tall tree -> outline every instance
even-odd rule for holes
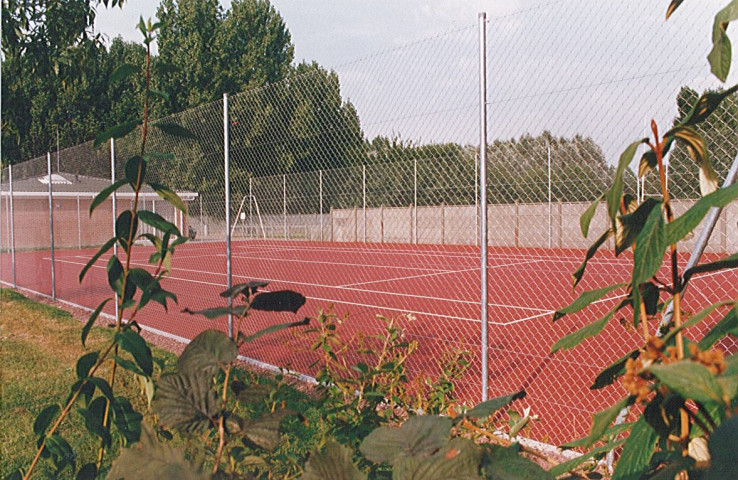
[[[39,154],[51,147],[54,127],[62,128],[64,144],[75,143],[86,135],[82,131],[94,130],[95,126],[84,126],[90,118],[81,118],[75,108],[65,109],[67,105],[86,100],[79,95],[78,89],[98,88],[97,69],[102,51],[100,35],[93,32],[96,6],[121,6],[124,0],[4,0],[2,12],[2,153],[4,162],[15,163]],[[76,122],[68,121],[71,116]],[[94,95],[90,98],[101,98]]]

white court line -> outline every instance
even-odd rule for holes
[[[403,293],[339,287],[277,279],[262,278],[263,280],[275,283],[308,286],[366,293],[377,295],[387,295],[456,303],[461,304],[478,305],[478,301],[452,299]],[[306,295],[309,299],[334,303],[389,310],[404,313],[410,313],[479,323],[480,319],[463,317],[389,307],[382,305],[375,305],[335,299],[329,299]],[[178,277],[170,275],[167,279],[176,281],[220,287],[224,288],[226,284]],[[549,312],[547,310],[531,307],[503,304],[488,303],[489,306],[512,309]],[[217,273],[176,268],[172,270],[178,270],[195,273],[208,273],[216,275],[226,275]],[[58,260],[63,263],[79,265],[84,265],[83,263],[66,260]],[[246,280],[253,277],[233,274],[233,277]],[[105,269],[102,265],[96,265],[92,268]],[[502,325],[507,324],[500,322],[491,322],[491,324]],[[131,262],[135,265],[149,266],[146,264]]]
[[[354,283],[340,285],[339,287],[342,288],[363,285],[389,282],[401,280],[405,280],[426,277],[468,272],[471,271],[477,271],[481,269],[481,267],[472,267],[472,268],[450,271],[444,271],[420,275],[400,277]],[[539,259],[534,261],[528,261],[509,264],[495,265],[490,266],[489,269],[502,268],[511,266],[535,263],[540,261]]]

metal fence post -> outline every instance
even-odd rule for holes
[[[481,298],[481,381],[482,385],[481,400],[485,402],[488,398],[488,376],[489,371],[488,360],[488,301],[487,278],[488,263],[487,256],[487,202],[486,179],[487,133],[486,59],[486,13],[482,12],[478,14],[479,26],[479,117],[480,122],[479,129],[479,144],[480,212]]]
[[[546,142],[546,154],[548,166],[548,248],[551,248],[551,144]]]
[[[418,226],[417,203],[417,159],[414,159],[414,188],[413,211],[413,243],[416,244],[418,243]]]
[[[232,259],[231,236],[230,194],[230,174],[229,145],[229,120],[228,93],[223,93],[223,121],[224,143],[224,176],[225,204],[226,240],[226,265],[227,289],[232,288]],[[234,338],[233,321],[233,317],[231,313],[228,316],[228,334],[230,338]],[[228,307],[232,308],[232,299],[228,298]]]
[[[322,242],[324,239],[323,213],[323,171],[319,169],[319,207],[320,229],[320,241]]]
[[[80,195],[77,195],[77,215],[78,237],[78,249],[81,249],[82,242],[81,241],[81,222],[80,201]]]
[[[17,288],[16,275],[16,265],[15,246],[14,223],[13,187],[12,165],[9,165],[9,206],[10,240],[11,260],[12,280],[13,288]]]
[[[253,239],[255,234],[254,235],[253,212],[253,199],[254,201],[253,192],[253,177],[250,176],[249,179],[249,238]]]
[[[54,251],[55,247],[54,243],[53,200],[52,175],[51,158],[50,152],[47,152],[48,191],[49,207],[50,248],[51,262],[51,295],[53,300],[56,300],[55,273],[55,256]]]
[[[110,160],[111,180],[111,184],[116,183],[115,164],[115,138],[110,138]],[[116,236],[117,203],[117,195],[115,191],[111,196],[112,208],[112,226],[113,236]],[[119,299],[116,292],[114,298],[115,308],[115,317],[117,322],[119,315]],[[116,241],[113,245],[113,255],[117,257],[118,251],[118,246]]]
[[[287,239],[287,219],[286,215],[287,211],[286,188],[286,175],[283,175],[283,235],[284,239]]]
[[[363,242],[366,243],[367,239],[367,214],[366,191],[366,165],[362,165],[362,194],[363,216]]]

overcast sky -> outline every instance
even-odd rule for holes
[[[490,137],[505,139],[548,130],[563,136],[584,135],[593,137],[602,147],[609,162],[615,162],[623,146],[644,135],[651,117],[667,127],[676,113],[674,100],[681,86],[688,85],[699,91],[720,85],[711,77],[705,57],[710,48],[712,18],[728,0],[703,0],[684,2],[672,19],[665,23],[666,0],[271,0],[291,32],[296,61],[315,61],[339,74],[343,96],[356,106],[366,136],[391,135],[423,143],[451,141],[475,145],[478,138],[478,12],[487,12],[487,58]],[[118,34],[131,41],[141,41],[135,27],[139,17],[155,17],[157,2],[152,0],[127,0],[123,9],[98,9],[97,29],[112,38]],[[231,2],[220,0],[226,9]]]

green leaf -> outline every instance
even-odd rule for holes
[[[633,359],[637,358],[640,352],[636,349],[628,353],[608,366],[598,375],[590,389],[591,390],[597,390],[613,384],[615,380],[624,374],[625,370],[625,365],[628,359],[633,358]]]
[[[624,283],[617,283],[619,284],[610,285],[597,290],[585,291],[573,302],[568,306],[558,310],[554,313],[553,321],[556,321],[566,315],[578,312],[594,302],[600,299],[611,292],[628,285]]]
[[[145,374],[138,365],[134,362],[126,359],[122,357],[116,355],[112,355],[111,358],[121,367],[137,375],[145,375]]]
[[[111,74],[109,78],[109,83],[112,84],[126,79],[132,75],[141,72],[140,67],[130,63],[124,63],[115,68],[115,70]]]
[[[606,192],[605,197],[607,203],[609,218],[614,221],[617,215],[619,210],[623,187],[623,175],[625,170],[632,161],[639,146],[649,140],[647,139],[641,139],[629,145],[621,155],[619,161],[615,174],[613,184],[610,189]]]
[[[145,177],[146,167],[144,160],[141,156],[135,155],[128,159],[124,168],[126,179],[134,191],[139,190],[143,183]]]
[[[625,397],[615,404],[608,408],[598,413],[594,414],[592,424],[589,435],[587,437],[562,445],[562,448],[588,448],[603,437],[607,431],[611,423],[617,418],[621,411],[631,404],[633,399],[630,397]]]
[[[67,465],[71,466],[74,471],[76,463],[76,457],[71,447],[67,441],[57,434],[53,434],[45,439],[45,448],[51,456],[56,466],[59,471],[63,470]]]
[[[669,5],[667,9],[666,16],[667,21],[669,18],[680,5],[683,1],[684,0],[672,0]]]
[[[85,426],[87,431],[101,438],[104,445],[108,448],[111,444],[111,438],[110,433],[103,423],[108,400],[104,397],[97,397],[90,403],[86,409],[78,409],[79,412],[85,420]]]
[[[639,480],[648,469],[650,460],[653,455],[655,446],[658,439],[658,435],[654,429],[648,424],[642,415],[632,427],[630,434],[627,438],[613,476],[613,480]]]
[[[723,404],[723,392],[714,375],[704,366],[698,363],[690,361],[681,361],[677,363],[653,365],[647,369],[671,390],[686,399],[692,399],[703,404],[712,403]]]
[[[86,379],[87,383],[100,390],[101,393],[107,398],[109,402],[112,402],[114,398],[112,390],[109,385],[107,381],[101,378],[97,377],[90,377]]]
[[[399,428],[386,426],[380,427],[371,432],[361,443],[360,451],[367,459],[376,463],[386,463],[393,464],[400,454],[404,454],[412,456],[421,455],[431,455],[440,449],[448,442],[453,421],[446,417],[424,416],[411,417]]]
[[[573,470],[584,463],[589,461],[596,456],[605,454],[615,449],[624,443],[625,443],[626,439],[620,439],[594,449],[580,456],[554,466],[548,472],[555,477],[557,477]]]
[[[150,428],[146,427],[142,431],[139,442],[134,444],[129,448],[122,449],[120,455],[115,459],[107,476],[112,479],[166,479],[191,480],[206,480],[210,477],[202,473],[187,461],[183,450],[159,442],[156,435]]]
[[[121,396],[116,396],[112,404],[113,422],[117,429],[126,441],[126,445],[132,444],[138,441],[141,434],[141,427],[143,416],[134,410],[129,400]]]
[[[285,329],[309,325],[310,321],[310,317],[305,317],[304,319],[299,321],[287,323],[278,324],[268,327],[248,336],[239,336],[240,343],[250,342],[266,334],[274,333]]]
[[[34,422],[33,426],[33,430],[34,434],[38,437],[43,437],[51,424],[53,420],[59,412],[61,408],[55,404],[54,405],[50,405],[43,409],[37,416]]]
[[[150,376],[153,372],[153,364],[151,351],[143,338],[136,332],[130,329],[128,329],[121,332],[117,332],[115,336],[115,340],[122,349],[130,353],[145,375]]]
[[[636,248],[633,254],[633,258],[632,285],[640,285],[648,281],[656,274],[663,262],[664,255],[667,247],[664,234],[665,224],[659,201],[659,205],[651,210],[642,228],[636,239]]]
[[[716,15],[713,26],[713,47],[711,51],[708,55],[708,60],[711,66],[712,73],[723,82],[727,79],[731,67],[732,51],[731,43],[726,31],[730,22],[738,19],[738,0],[732,0],[727,6]]]
[[[99,134],[95,137],[93,145],[96,148],[106,141],[112,138],[120,138],[125,136],[132,132],[140,123],[140,120],[136,119],[110,128]]]
[[[701,198],[686,212],[666,226],[666,243],[670,245],[676,243],[681,240],[695,229],[712,207],[723,207],[738,198],[738,182],[728,187],[721,188],[711,194]]]
[[[131,210],[126,210],[121,212],[116,220],[115,227],[116,236],[122,248],[127,251],[129,250],[128,241],[129,238],[134,239],[137,233],[138,224],[138,220]]]
[[[158,183],[152,182],[148,182],[149,186],[163,199],[169,203],[174,207],[179,210],[185,213],[187,212],[187,207],[179,196],[173,191],[164,185]]]
[[[95,197],[91,203],[89,211],[91,216],[94,210],[108,198],[112,193],[116,191],[123,186],[127,184],[127,180],[119,180],[104,189],[99,193]]]
[[[482,419],[487,417],[493,414],[497,411],[507,406],[515,400],[525,398],[526,394],[525,389],[518,392],[479,403],[473,408],[465,413],[463,417],[468,417]]]
[[[241,305],[233,307],[218,307],[194,311],[187,308],[183,309],[183,313],[188,313],[192,315],[202,315],[209,319],[214,319],[231,314],[239,317],[244,315],[248,309],[248,305]]]
[[[248,440],[262,448],[272,451],[276,449],[281,443],[281,436],[279,431],[282,420],[288,416],[293,415],[290,411],[283,410],[268,413],[260,418],[255,420],[248,420],[243,423],[242,429],[245,436]]]
[[[699,348],[704,351],[712,347],[715,343],[728,334],[738,337],[738,307],[735,307],[729,311],[724,318],[713,327],[709,331],[698,344]]]
[[[181,373],[163,376],[157,385],[157,390],[152,405],[154,410],[158,415],[162,425],[173,428],[186,433],[199,433],[212,426],[220,410],[220,402],[213,388],[212,376],[204,372],[196,372],[187,374]]]
[[[673,135],[684,143],[690,156],[699,167],[700,189],[702,196],[707,195],[716,191],[718,187],[717,176],[711,164],[704,138],[697,130],[689,126],[681,126],[672,129]]]
[[[498,480],[554,480],[555,476],[543,469],[533,461],[520,455],[517,449],[511,447],[507,448],[492,444],[486,445],[483,463],[486,478]]]
[[[616,312],[631,302],[627,300],[623,300],[611,310],[602,318],[591,323],[582,328],[559,339],[551,348],[551,354],[561,350],[567,350],[577,346],[586,339],[596,336],[605,328]]]
[[[156,280],[154,278],[149,272],[143,269],[139,268],[133,268],[129,270],[129,280],[133,282],[137,287],[143,291],[148,290]]]
[[[738,416],[734,415],[728,419],[713,432],[708,441],[708,447],[711,458],[711,466],[704,476],[704,480],[723,480],[734,478],[738,461],[738,450],[735,443],[738,436]]]
[[[137,211],[137,215],[140,221],[157,229],[163,232],[172,234],[180,237],[181,235],[177,227],[173,224],[162,217],[158,214],[145,210]]]
[[[661,201],[652,198],[648,198],[632,212],[617,217],[616,222],[616,233],[615,237],[616,251],[616,255],[620,255],[624,251],[631,247],[635,242],[638,236],[645,226],[645,224],[655,209],[661,211]]]
[[[580,226],[582,233],[585,238],[588,236],[589,227],[592,220],[596,212],[597,208],[604,198],[605,196],[603,193],[598,199],[594,201],[580,217]]]
[[[197,139],[198,137],[192,132],[179,124],[166,122],[159,122],[152,125],[165,133],[169,135],[182,138]]]
[[[685,285],[691,278],[695,274],[718,271],[723,269],[732,268],[738,268],[738,253],[732,255],[714,262],[698,265],[688,269],[683,274],[683,280],[682,284]]]
[[[680,332],[695,325],[703,320],[719,308],[735,304],[731,301],[725,301],[716,303],[705,308],[699,312],[691,316],[687,319],[678,327],[671,329],[663,338],[664,343],[669,344],[672,339]]]
[[[367,477],[352,463],[353,452],[351,448],[339,444],[332,440],[328,440],[323,449],[312,452],[305,466],[302,480],[323,480],[327,479],[344,480],[363,480]]]
[[[702,94],[690,111],[678,126],[687,125],[696,125],[707,119],[717,108],[723,100],[737,91],[738,91],[738,85],[734,85],[733,87],[724,91],[708,91]]]
[[[433,455],[425,456],[399,455],[393,466],[393,480],[481,480],[479,473],[482,452],[471,440],[463,438],[454,438]]]
[[[85,324],[82,330],[81,335],[81,342],[84,347],[85,343],[91,329],[102,311],[104,307],[112,298],[107,298],[94,310],[90,317]]]
[[[239,353],[234,341],[221,331],[209,329],[202,332],[195,337],[187,346],[181,355],[178,361],[178,368],[181,373],[195,373],[199,371],[207,374],[213,376],[221,369],[220,365],[227,365],[234,361]]]
[[[76,366],[77,379],[83,379],[88,377],[91,369],[96,363],[99,357],[99,352],[95,351],[84,355],[78,359]]]
[[[93,256],[82,269],[79,275],[79,282],[81,283],[85,276],[87,272],[96,262],[100,257],[112,248],[116,241],[115,237],[108,240]]]
[[[597,251],[607,240],[607,239],[613,235],[613,229],[609,229],[601,235],[590,247],[586,253],[584,261],[582,263],[572,275],[572,288],[576,288],[583,277],[585,269],[589,260],[595,255]]]
[[[265,281],[256,280],[234,285],[230,288],[220,293],[220,296],[224,298],[230,298],[232,299],[236,297],[240,294],[242,294],[246,297],[250,296],[257,292],[259,288],[267,287],[269,283]]]

